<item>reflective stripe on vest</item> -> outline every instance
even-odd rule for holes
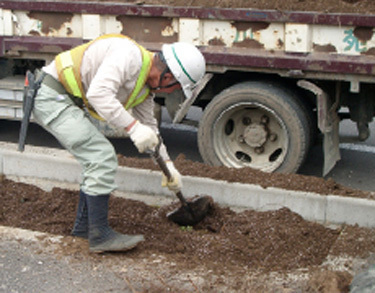
[[[63,85],[67,92],[79,98],[82,98],[90,114],[97,119],[103,120],[94,110],[88,102],[83,89],[80,72],[81,65],[84,53],[91,44],[98,40],[115,37],[131,39],[123,35],[117,34],[107,34],[109,35],[104,35],[92,41],[74,48],[68,51],[63,52],[56,56],[55,60],[58,74],[59,80]],[[150,91],[147,87],[144,94],[140,95],[145,84],[151,65],[152,57],[152,53],[147,50],[135,42],[134,42],[142,52],[142,67],[134,88],[132,92],[123,106],[126,110],[143,102],[148,96]]]

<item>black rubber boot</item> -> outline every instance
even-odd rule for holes
[[[103,195],[93,196],[87,195],[86,200],[88,209],[89,229],[89,251],[97,253],[108,251],[126,251],[131,249],[144,240],[143,235],[128,235],[119,233],[111,229],[108,224],[108,207],[109,195]]]
[[[88,239],[89,235],[88,224],[88,212],[86,200],[86,194],[82,191],[80,191],[76,218],[75,221],[71,235],[78,237],[85,238],[83,239]]]

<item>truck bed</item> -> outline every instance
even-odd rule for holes
[[[151,5],[174,6],[196,7],[217,8],[240,8],[263,9],[267,9],[283,11],[313,11],[323,13],[350,13],[371,14],[375,13],[375,2],[372,0],[234,0],[183,0],[105,0],[88,0],[88,2],[102,2],[123,3],[143,5]],[[69,0],[73,2],[77,1]]]
[[[182,2],[173,1],[174,6],[163,5],[163,3],[171,4],[171,0],[119,1],[115,2],[93,1],[13,1],[0,1],[0,9],[3,15],[3,21],[0,25],[3,35],[0,34],[0,55],[21,57],[25,54],[38,53],[47,53],[55,54],[105,33],[121,33],[131,37],[151,50],[157,50],[161,44],[177,41],[186,41],[202,47],[209,67],[209,71],[216,72],[235,70],[276,72],[283,76],[317,77],[325,79],[327,74],[337,74],[337,80],[347,80],[347,74],[356,75],[356,80],[364,82],[372,82],[374,78],[375,58],[375,39],[373,31],[375,24],[375,14],[323,13],[238,8],[234,9],[220,8],[228,5],[229,0],[206,0],[199,3],[208,7],[194,7],[198,2],[189,1],[183,6],[175,6]],[[271,8],[269,3],[276,3],[274,9],[282,6],[286,8],[318,7],[323,5],[323,1],[301,1],[289,0],[283,1],[235,1],[235,6],[250,6],[255,2],[260,7]],[[367,12],[375,7],[375,2],[364,0],[354,3],[348,3],[341,0],[325,0],[327,5],[336,3],[336,8],[351,7],[364,7],[367,2]],[[215,2],[219,7],[210,8]],[[143,5],[152,3],[156,5]]]

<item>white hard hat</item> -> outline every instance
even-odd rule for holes
[[[164,44],[162,47],[162,52],[168,67],[174,76],[181,85],[185,95],[187,99],[191,98],[193,89],[201,78],[204,76],[206,66],[204,57],[197,47],[191,44],[187,43],[179,42],[171,44]]]

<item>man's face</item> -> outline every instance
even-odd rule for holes
[[[172,73],[167,72],[163,77],[159,86],[160,86],[160,89],[156,90],[153,91],[156,93],[171,93],[176,90],[181,89],[181,85],[175,78]]]

